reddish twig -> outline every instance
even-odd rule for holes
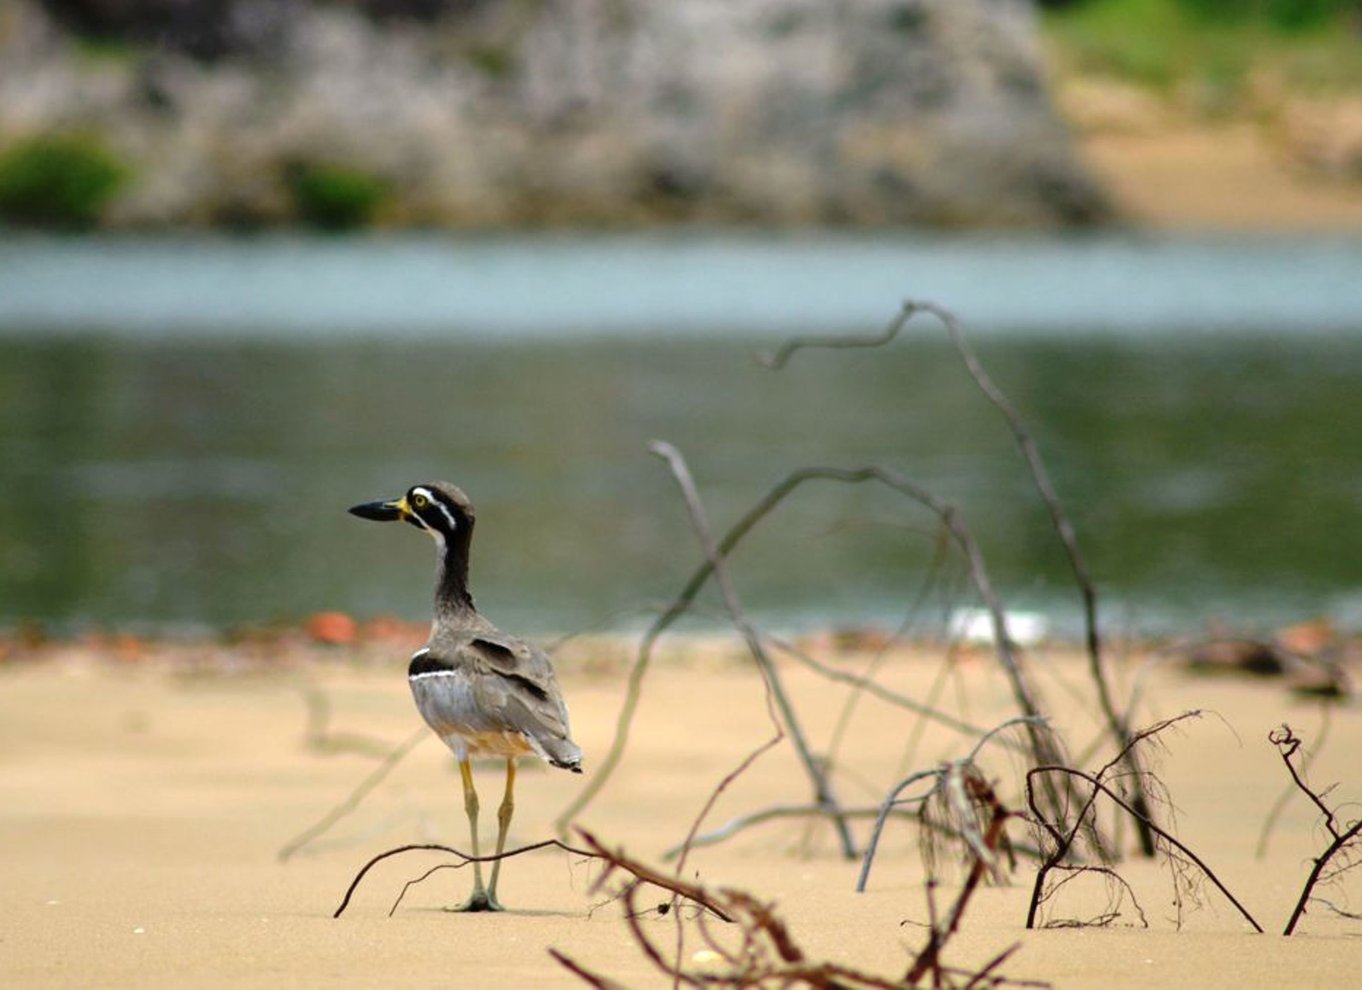
[[[1305,782],[1291,759],[1303,744],[1287,724],[1283,724],[1280,728],[1269,733],[1269,739],[1277,749],[1294,783],[1323,814],[1323,823],[1331,838],[1330,844],[1313,860],[1313,865],[1283,932],[1287,936],[1291,935],[1305,913],[1313,891],[1330,862],[1356,838],[1362,833],[1362,818],[1341,829],[1335,812],[1325,803],[1322,797]]]
[[[1008,631],[1007,619],[976,541],[956,508],[910,480],[886,468],[872,465],[858,468],[810,467],[795,470],[771,488],[716,543],[718,555],[726,558],[743,539],[794,492],[813,480],[828,480],[850,485],[874,481],[925,508],[939,520],[966,561],[971,582],[991,616],[997,653],[1022,715],[1038,718],[1043,715],[1016,646]],[[674,600],[645,632],[627,681],[625,697],[617,723],[614,740],[589,782],[554,822],[560,834],[594,800],[623,757],[641,694],[641,687],[659,639],[688,610],[715,570],[711,560],[703,561]],[[1060,763],[1065,761],[1055,736],[1032,728],[1027,737],[1036,763]],[[1046,795],[1057,814],[1065,802],[1057,791]]]
[[[966,880],[942,923],[932,923],[927,945],[918,954],[905,975],[905,983],[914,986],[930,971],[936,976],[935,984],[939,986],[941,967],[940,956],[947,942],[957,931],[965,910],[975,890],[992,866],[1004,834],[1004,825],[1010,814],[998,800],[991,787],[973,767],[954,766],[952,770],[955,774],[959,785],[971,803],[982,805],[990,812],[987,826],[977,842],[969,845],[971,852],[971,864]]]
[[[457,868],[474,862],[488,863],[510,858],[547,848],[557,848],[579,857],[605,861],[610,869],[622,866],[633,875],[635,882],[649,884],[671,892],[686,900],[691,900],[726,921],[732,920],[723,907],[698,888],[680,884],[664,874],[638,864],[633,868],[607,852],[589,832],[578,829],[590,848],[575,847],[556,839],[549,839],[506,851],[500,854],[474,857],[456,848],[440,844],[410,844],[387,850],[372,857],[358,872],[349,885],[341,902],[333,914],[333,918],[338,918],[345,912],[364,877],[378,864],[393,857],[415,851],[431,851],[447,853],[458,858],[458,863],[436,868]],[[406,883],[418,882],[435,870],[429,870],[420,879]],[[692,891],[699,893],[699,898],[691,896]]]

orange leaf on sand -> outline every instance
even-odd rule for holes
[[[340,612],[323,612],[314,614],[307,620],[306,631],[311,638],[318,642],[334,645],[345,645],[355,642],[357,635],[357,625],[354,619],[348,615]]]

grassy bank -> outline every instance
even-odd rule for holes
[[[1357,0],[1049,0],[1043,22],[1054,97],[1079,139],[1086,157],[1125,215],[1143,224],[1168,230],[1362,230],[1362,4]]]
[[[1049,6],[1044,21],[1047,42],[1059,75],[1096,75],[1135,85],[1180,101],[1199,112],[1221,114],[1252,110],[1264,87],[1317,96],[1362,93],[1362,4],[1355,0],[1078,0]]]

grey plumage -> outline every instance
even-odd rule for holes
[[[580,772],[581,750],[570,738],[568,712],[550,662],[542,651],[523,641],[507,636],[483,623],[462,622],[456,617],[443,617],[436,622],[428,645],[415,655],[407,673],[416,704],[426,722],[460,758],[483,754],[509,757],[536,754],[553,765]]]

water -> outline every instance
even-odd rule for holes
[[[1321,613],[1362,625],[1362,444],[1358,444],[1362,341],[1362,242],[1343,239],[1256,242],[1036,241],[748,238],[737,240],[674,238],[299,241],[8,240],[0,257],[0,622],[224,624],[295,618],[320,609],[427,615],[432,547],[412,529],[363,523],[342,510],[435,477],[460,482],[480,506],[473,574],[479,604],[503,624],[542,632],[628,622],[675,591],[700,557],[674,484],[646,442],[664,437],[686,453],[716,525],[726,525],[785,473],[800,465],[886,464],[961,507],[1010,606],[1043,608],[1072,626],[1077,601],[1047,518],[1005,429],[929,320],[887,350],[802,354],[778,374],[751,360],[783,332],[862,333],[880,328],[905,294],[934,298],[965,315],[984,361],[1034,430],[1097,575],[1110,622],[1151,630],[1195,628],[1213,619],[1253,630]],[[789,625],[893,620],[922,595],[928,617],[962,600],[959,561],[941,563],[933,519],[885,490],[817,483],[767,522],[735,560],[743,600],[760,618]]]

